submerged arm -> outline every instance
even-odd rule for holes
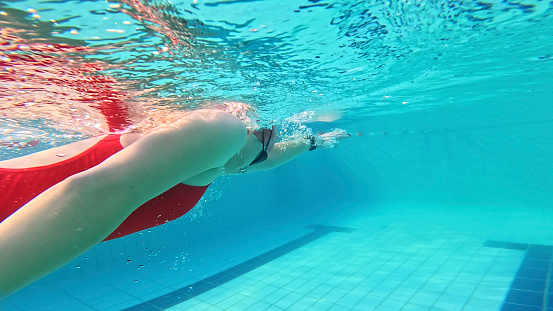
[[[276,143],[273,148],[269,153],[266,161],[246,167],[245,172],[253,172],[273,169],[286,163],[292,160],[311,149],[320,148],[333,148],[337,146],[339,140],[351,137],[345,130],[337,129],[330,132],[319,135],[315,135],[284,142]]]
[[[310,149],[311,145],[310,140],[305,138],[302,138],[291,141],[276,143],[273,148],[268,154],[267,160],[263,162],[246,167],[245,172],[253,172],[258,171],[269,170],[275,168],[284,164],[290,161],[304,153]]]

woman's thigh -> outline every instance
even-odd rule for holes
[[[82,178],[93,179],[93,186],[100,185],[103,191],[109,192],[118,199],[122,196],[128,199],[135,198],[144,202],[156,196],[182,181],[214,168],[223,166],[227,160],[240,150],[246,139],[246,129],[243,123],[237,118],[227,113],[214,110],[200,110],[189,114],[174,123],[160,127],[97,166],[80,174]]]

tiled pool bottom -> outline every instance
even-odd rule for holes
[[[548,310],[548,296],[552,247],[540,245],[553,236],[547,224],[551,217],[551,210],[493,209],[446,209],[438,211],[430,207],[396,208],[389,210],[381,210],[371,216],[364,215],[344,225],[356,227],[356,231],[349,233],[332,232],[259,267],[199,295],[194,295],[168,310],[365,310]],[[505,241],[490,240],[496,237]]]
[[[106,288],[110,289],[109,296],[103,294],[102,301],[85,296],[77,296],[79,284],[71,283],[63,291],[67,299],[79,299],[82,304],[56,305],[51,310],[157,310],[416,310],[549,310],[543,302],[553,300],[547,294],[550,270],[549,248],[535,245],[551,245],[553,212],[546,209],[524,209],[449,207],[397,205],[344,210],[344,214],[356,216],[316,219],[319,223],[357,229],[351,232],[326,232],[303,244],[288,248],[251,269],[236,269],[226,266],[211,274],[226,272],[234,275],[226,279],[206,279],[207,289],[200,294],[201,288],[187,288],[186,279],[177,286],[160,287],[154,284],[142,284],[142,293],[111,284],[98,287],[97,291],[106,293]],[[163,301],[165,295],[179,290],[187,294],[180,298],[185,302],[173,301],[164,307],[152,305],[151,301]],[[7,304],[0,303],[0,309],[13,310],[40,310],[40,305],[33,304],[34,308],[17,307],[17,299]],[[174,279],[179,277],[174,272],[165,276]],[[304,233],[318,232],[316,228],[311,228]],[[236,262],[245,263],[256,255]]]
[[[218,278],[178,290],[173,293],[130,308],[129,311],[154,310],[398,310],[553,310],[548,306],[552,246],[491,240],[485,237],[498,237],[524,241],[542,242],[548,239],[548,230],[543,221],[534,217],[540,216],[550,219],[547,213],[530,213],[523,220],[515,210],[453,210],[437,212],[419,207],[417,211],[395,209],[396,215],[376,215],[367,219],[359,218],[351,222],[359,228],[351,232],[329,232],[298,248],[293,248],[274,259],[254,268],[229,270],[233,277]],[[177,305],[178,300],[185,301]]]
[[[321,310],[500,310],[511,284],[524,256],[522,251],[484,247],[481,243],[472,243],[462,235],[451,233],[436,238],[436,232],[429,232],[424,237],[406,233],[400,236],[383,232],[379,234],[356,232],[349,234],[333,233],[230,281],[168,310]]]

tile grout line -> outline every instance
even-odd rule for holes
[[[320,238],[332,232],[350,233],[356,229],[331,226],[315,225],[310,225],[306,228],[315,230],[302,236],[294,240],[239,264],[204,279],[188,285],[161,296],[149,300],[134,306],[125,309],[122,311],[141,311],[164,310],[170,307],[177,305],[228,282],[245,274],[286,254]]]
[[[513,306],[523,306],[533,310],[547,310],[548,295],[548,284],[551,273],[553,249],[553,246],[547,245],[530,244],[522,243],[516,243],[493,241],[487,241],[483,246],[490,247],[524,251],[525,255],[506,295],[501,310],[506,311],[512,310]],[[525,288],[519,288],[513,287],[517,279],[524,279],[533,280],[533,285],[539,284],[541,279],[527,278],[523,271],[527,273],[527,270],[539,270],[529,267],[524,267],[532,261],[542,261],[536,253],[550,258],[547,260],[549,264],[545,274],[537,277],[546,277],[543,280],[545,288],[543,288],[543,292],[538,292],[531,287]],[[532,297],[532,294],[542,295],[541,300],[541,306],[530,301],[536,300],[536,296]],[[531,295],[523,299],[517,295],[517,292],[526,292],[526,295]]]
[[[549,298],[548,300],[549,294],[549,289],[551,285],[551,281],[553,265],[553,259],[550,259],[549,262],[548,272],[546,277],[545,286],[545,290],[543,300],[543,304],[542,311],[546,311],[548,309],[549,305]]]

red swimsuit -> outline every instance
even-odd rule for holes
[[[96,166],[112,155],[123,149],[119,141],[120,135],[108,135],[93,146],[76,156],[54,164],[32,168],[14,169],[0,168],[0,223],[39,194],[68,177]],[[169,190],[145,203],[133,212],[116,230],[104,240],[109,240],[117,238],[162,224],[180,217],[192,209],[206,191],[209,185],[201,187],[196,187],[183,184],[178,184]]]

